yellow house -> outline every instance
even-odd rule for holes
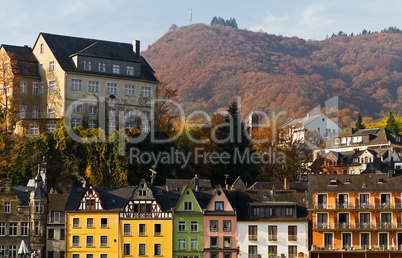
[[[143,178],[137,188],[133,192],[132,196],[120,214],[120,232],[121,244],[122,256],[137,257],[172,257],[173,222],[172,217],[172,213],[169,209],[167,196],[165,191],[161,188],[149,187]],[[156,199],[154,195],[159,198]]]
[[[133,187],[107,188],[94,188],[91,186],[87,188],[75,188],[71,190],[70,195],[65,208],[66,246],[66,258],[108,258],[121,257],[119,230],[119,214],[135,188]]]

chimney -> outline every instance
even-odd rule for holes
[[[275,195],[276,193],[276,187],[277,186],[273,185],[272,190],[272,195]]]
[[[134,40],[133,43],[133,51],[136,55],[137,56],[141,55],[140,54],[140,41],[138,40]]]
[[[195,190],[197,193],[199,190],[199,179],[197,175],[197,173],[194,178]]]
[[[286,177],[284,180],[284,190],[290,190],[290,183],[288,178]]]

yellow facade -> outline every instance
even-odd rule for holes
[[[172,258],[173,223],[173,219],[122,219],[120,222],[120,241],[119,248],[120,246],[122,256],[139,257],[160,257]],[[124,244],[129,244],[129,255],[124,255]],[[145,254],[140,253],[140,245],[142,245],[145,244]],[[124,231],[125,224],[129,226],[132,232],[128,233]],[[140,223],[142,228],[145,224],[145,234],[140,229]],[[159,226],[160,224],[160,232],[159,230]]]
[[[94,254],[94,257],[101,257],[100,254],[107,254],[108,258],[117,257],[121,257],[121,252],[119,249],[119,216],[118,212],[111,213],[109,212],[68,212],[66,215],[66,257],[69,258],[73,257],[73,254],[80,254],[80,257],[86,257],[86,254]],[[79,240],[79,244],[76,244],[77,240],[77,235]],[[103,240],[101,244],[101,239]]]

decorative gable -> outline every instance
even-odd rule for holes
[[[181,194],[180,198],[175,209],[175,212],[202,212],[201,206],[199,204],[191,188],[187,185],[183,190]]]
[[[78,210],[104,210],[101,199],[98,192],[91,186],[89,186],[89,187],[84,194],[80,202],[80,204],[78,208]]]
[[[173,215],[169,212],[163,212],[159,203],[155,199],[151,190],[143,178],[140,182],[138,187],[134,190],[131,198],[124,208],[120,215],[121,218],[131,218],[138,219],[147,218],[154,219],[171,218]]]
[[[234,211],[229,201],[228,200],[226,195],[221,187],[218,187],[215,192],[207,206],[206,210],[209,211],[219,211],[234,212]]]

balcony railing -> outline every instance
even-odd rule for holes
[[[378,209],[389,209],[394,208],[392,204],[389,202],[385,202],[381,203],[375,203],[375,208]]]
[[[314,245],[312,246],[311,251],[327,251],[331,252],[338,251],[362,252],[371,251],[402,251],[402,245],[397,245],[394,247],[391,245],[350,245],[352,246],[346,245],[335,245],[331,244],[331,245],[318,246]]]
[[[262,257],[261,254],[250,254],[249,253],[248,258],[261,258]]]
[[[331,223],[321,222],[317,222],[319,223],[314,223],[313,228],[320,229],[332,229],[334,228],[333,225],[329,224]]]
[[[356,209],[374,209],[375,207],[374,205],[369,203],[370,202],[360,202],[362,203],[357,203],[356,205]]]
[[[335,228],[338,229],[347,229],[351,228],[351,224],[350,223],[342,222],[337,222],[339,223],[335,223]]]
[[[373,203],[365,202],[359,202],[355,203],[347,202],[338,202],[334,204],[330,203],[315,203],[314,205],[314,209],[322,210],[323,209],[342,209],[340,210],[347,209],[402,209],[402,202],[397,202],[393,203],[389,202],[377,202]]]
[[[278,236],[276,235],[268,235],[268,241],[278,241]]]
[[[249,241],[257,241],[258,239],[258,235],[249,235]]]
[[[359,222],[355,223],[355,228],[360,229],[368,229],[373,228],[373,227],[370,222]]]
[[[312,228],[316,230],[321,229],[401,229],[402,227],[402,222],[393,223],[387,222],[359,222],[353,223],[340,222],[336,223],[314,223]]]
[[[288,241],[297,241],[297,235],[288,235]]]

